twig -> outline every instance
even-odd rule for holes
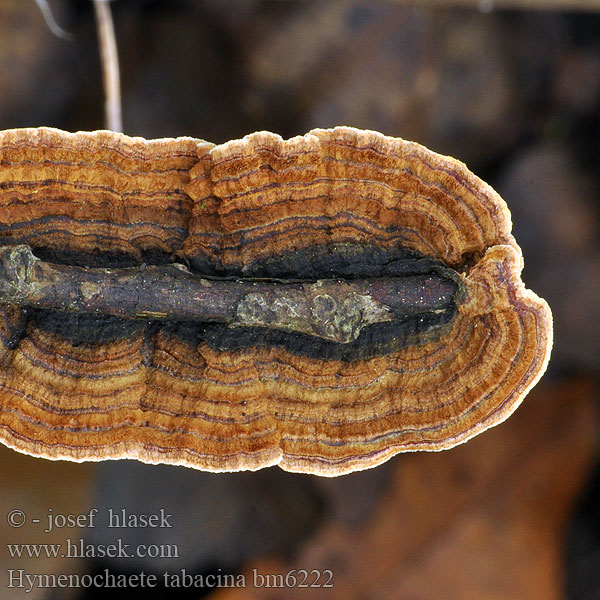
[[[225,323],[231,326],[255,326],[298,332],[340,343],[348,343],[357,338],[363,328],[372,324],[406,319],[443,311],[456,302],[460,291],[455,279],[444,272],[375,279],[325,280],[297,282],[239,279],[206,279],[188,272],[183,266],[170,265],[121,268],[93,268],[59,265],[46,262],[35,257],[28,246],[0,247],[0,302],[19,305],[73,312],[103,314],[132,319],[213,322]]]
[[[105,97],[105,119],[106,127],[113,131],[122,132],[122,127],[120,81],[118,55],[113,22],[109,4],[109,0],[93,0],[95,10],[102,66]]]
[[[54,35],[65,40],[69,41],[73,39],[73,35],[66,31],[59,26],[54,17],[51,8],[46,0],[35,0],[41,12],[48,27]]]

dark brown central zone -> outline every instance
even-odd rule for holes
[[[215,264],[202,257],[192,257],[186,261],[192,273],[207,279],[258,280],[277,286],[289,282],[313,282],[319,280],[370,280],[376,286],[379,280],[398,278],[403,281],[422,280],[429,276],[443,282],[444,288],[453,290],[448,300],[432,309],[395,311],[391,320],[365,326],[356,339],[342,343],[299,332],[253,325],[232,327],[227,324],[173,319],[163,320],[119,318],[115,316],[79,313],[35,308],[27,310],[40,329],[56,334],[75,345],[105,343],[144,334],[150,342],[157,329],[176,337],[195,347],[204,342],[218,351],[233,351],[253,347],[282,347],[291,352],[317,359],[350,361],[388,354],[408,345],[418,345],[438,339],[446,330],[456,313],[458,300],[462,292],[459,276],[439,261],[407,249],[390,249],[354,244],[336,244],[302,249],[247,265]],[[46,261],[65,265],[120,268],[134,266],[126,257],[73,255],[35,248],[35,254]],[[155,264],[164,264],[164,256],[148,257]]]

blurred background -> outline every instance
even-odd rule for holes
[[[222,600],[305,598],[396,599],[600,599],[600,406],[598,396],[600,361],[600,0],[442,0],[426,2],[327,0],[117,0],[111,3],[120,58],[124,133],[152,138],[187,135],[219,143],[265,128],[290,138],[316,127],[351,125],[421,142],[433,150],[459,158],[504,196],[513,215],[515,235],[525,255],[524,282],[550,303],[555,319],[555,345],[548,373],[509,421],[463,445],[444,453],[400,455],[376,469],[331,480],[285,473],[276,468],[254,473],[215,475],[174,467],[154,467],[129,461],[79,464],[34,459],[0,447],[0,598],[62,599],[121,598],[207,598]],[[0,129],[46,125],[72,131],[104,128],[103,91],[94,8],[88,0],[48,1],[55,21],[69,34],[67,40],[53,34],[34,0],[0,0]],[[106,574],[155,574],[157,587],[99,589],[87,586],[49,587],[23,579],[26,574]],[[156,555],[124,558],[52,556],[14,556],[14,544],[66,544],[67,538],[93,550],[120,542]],[[165,514],[170,527],[107,528],[108,509],[135,515]],[[81,520],[78,527],[48,527],[48,515],[84,515],[97,508],[96,521]],[[6,516],[16,508],[29,518],[22,527],[11,527]],[[227,587],[235,575],[246,587]],[[320,586],[298,590],[301,580]]]

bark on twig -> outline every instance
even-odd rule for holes
[[[181,266],[171,265],[108,269],[56,265],[36,258],[28,246],[0,247],[0,302],[17,305],[114,316],[128,318],[227,323],[231,326],[259,326],[299,332],[337,342],[346,343],[356,339],[363,328],[369,325],[427,313],[442,311],[455,301],[458,284],[451,278],[435,273],[383,279],[321,280],[314,282],[291,282],[238,279],[206,279],[190,273]]]

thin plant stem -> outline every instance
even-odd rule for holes
[[[69,41],[73,39],[73,35],[66,31],[59,26],[55,19],[51,8],[46,0],[35,0],[41,12],[48,27],[54,35],[65,40]]]
[[[93,0],[95,10],[102,67],[105,98],[105,123],[107,128],[113,131],[122,132],[122,127],[121,99],[119,65],[117,47],[113,22],[110,6],[108,0]]]

